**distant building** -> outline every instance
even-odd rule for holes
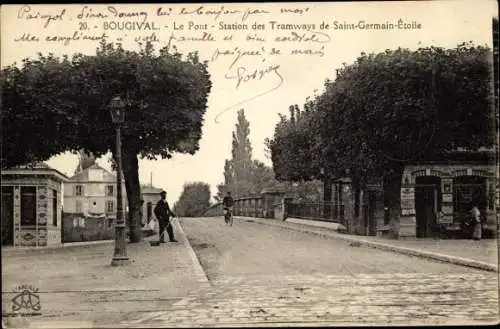
[[[163,189],[159,188],[149,185],[142,185],[141,188],[141,193],[143,202],[142,209],[143,219],[143,223],[148,223],[154,216],[153,210],[156,204],[160,198],[160,193]]]
[[[1,202],[2,236],[2,245],[21,247],[41,247],[51,245],[57,245],[61,243],[61,233],[62,185],[69,177],[43,163],[36,163],[30,165],[14,167],[1,172]]]
[[[116,181],[116,176],[96,163],[78,172],[65,183],[64,190],[64,213],[81,214],[86,217],[90,217],[94,216],[98,217],[103,216],[116,218],[117,205],[116,204],[116,192],[117,188]],[[126,211],[127,203],[124,180],[123,179],[122,188],[124,211]]]

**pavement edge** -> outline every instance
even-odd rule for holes
[[[32,254],[48,253],[52,253],[58,251],[71,249],[76,248],[90,248],[90,247],[114,243],[116,241],[114,240],[106,240],[90,241],[80,242],[66,243],[58,245],[42,247],[13,247],[6,250],[2,248],[2,256],[12,256]]]
[[[191,259],[195,272],[198,277],[200,282],[209,286],[211,286],[210,282],[203,268],[186,235],[183,229],[179,219],[172,221],[176,227],[177,231],[178,231]]]
[[[491,264],[479,261],[447,255],[438,253],[423,251],[415,249],[402,247],[376,242],[368,241],[354,237],[341,235],[328,228],[322,228],[333,231],[329,233],[323,232],[317,232],[308,230],[307,224],[297,224],[304,226],[300,228],[276,224],[255,218],[238,217],[239,219],[264,225],[281,227],[281,228],[332,238],[342,239],[346,241],[359,243],[360,245],[376,249],[384,250],[412,256],[434,260],[477,269],[498,273],[498,267]]]

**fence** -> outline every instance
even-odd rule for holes
[[[344,224],[344,206],[342,205],[318,202],[304,202],[290,201],[286,202],[284,212],[286,217],[291,217],[296,218],[334,222]],[[232,213],[236,216],[240,216],[262,218],[274,218],[275,206],[280,203],[265,204],[262,198],[256,197],[251,197],[247,198],[242,198],[235,200]],[[221,203],[217,203],[206,210],[204,214],[205,217],[219,216],[223,216],[223,208]]]
[[[263,199],[260,197],[249,197],[245,198],[241,198],[234,200],[233,211],[233,215],[237,216],[256,217],[272,217],[273,213],[273,209],[270,207],[265,207]],[[222,203],[218,203],[211,206],[204,212],[203,216],[207,217],[218,216],[223,216],[223,210]]]
[[[335,204],[331,203],[313,202],[299,202],[294,201],[286,203],[286,210],[287,217],[314,220],[326,221],[344,224],[345,223],[344,216],[344,205]]]
[[[112,218],[100,217],[85,217],[83,214],[63,213],[61,229],[61,237],[62,243],[79,242],[89,241],[108,240],[114,239],[115,236],[114,231],[114,221]]]

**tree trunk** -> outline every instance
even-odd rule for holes
[[[404,169],[404,166],[398,165],[400,166],[394,166],[392,170],[385,173],[383,182],[384,198],[384,206],[388,208],[389,225],[398,220],[399,218],[401,206],[401,191],[402,177]]]
[[[323,179],[323,187],[324,185],[323,192],[323,203],[324,201],[323,218],[327,219],[331,217],[331,213],[332,193],[332,181],[331,177],[327,176],[326,175]]]
[[[142,237],[141,223],[142,219],[141,191],[139,179],[137,152],[133,152],[130,148],[124,147],[123,150],[123,157],[122,161],[123,169],[123,173],[125,180],[125,185],[127,194],[128,208],[127,225],[129,228],[129,235],[131,244],[141,241]]]

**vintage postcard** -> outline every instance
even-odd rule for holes
[[[2,121],[1,162],[2,328],[81,328],[406,325],[499,324],[498,283],[499,183],[498,162],[498,3],[486,1],[298,2],[5,5],[1,7]]]

